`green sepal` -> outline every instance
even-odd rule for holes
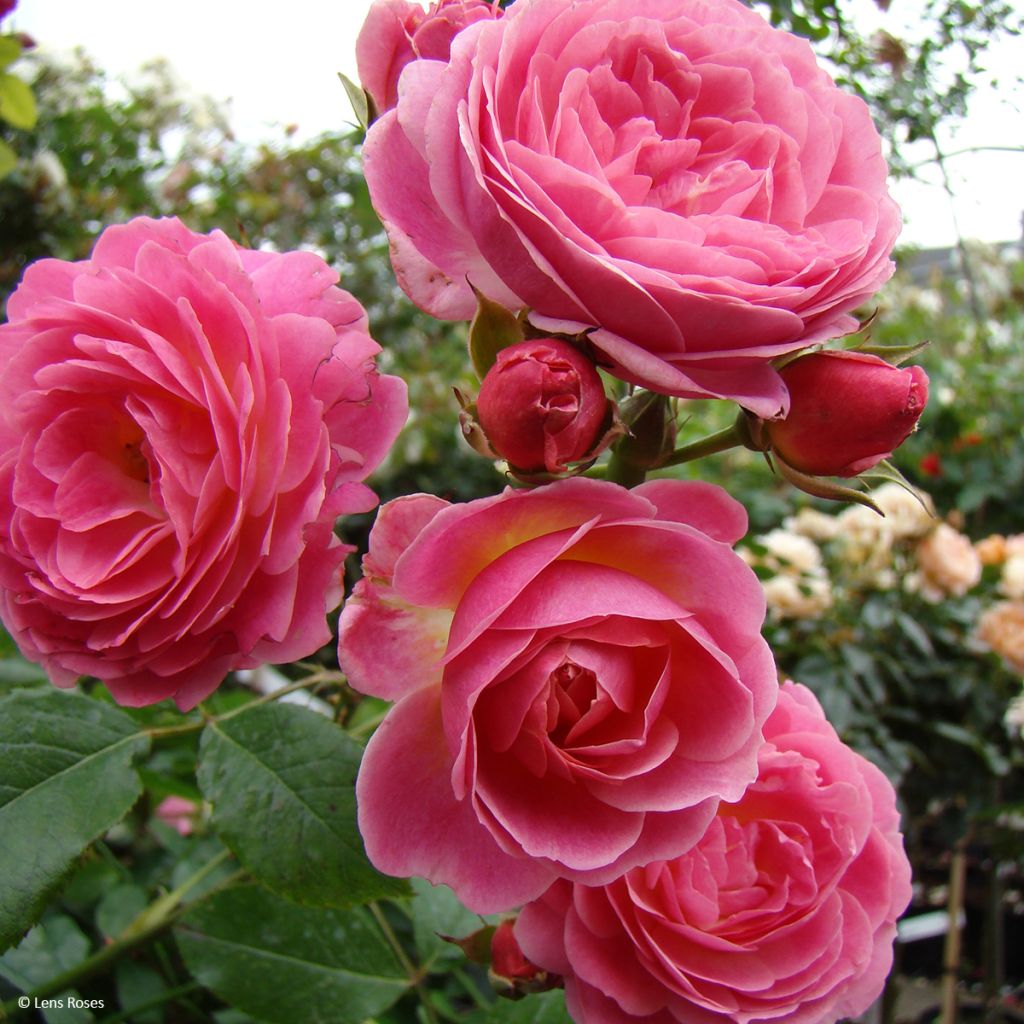
[[[377,114],[372,100],[364,89],[350,79],[344,74],[339,71],[338,76],[344,88],[357,121],[358,126],[365,131],[376,118]]]
[[[875,466],[859,475],[861,479],[895,483],[914,496],[930,515],[935,518],[935,511],[927,495],[913,486],[896,466],[888,460],[883,460]]]
[[[785,479],[800,490],[813,496],[836,501],[857,503],[872,509],[880,515],[885,515],[877,504],[867,493],[835,483],[831,479],[818,477],[803,473],[786,464],[777,455],[773,461],[779,472]]]
[[[865,344],[857,345],[844,351],[850,351],[877,356],[893,366],[898,366],[917,355],[930,345],[930,341],[924,341],[909,345],[873,345]]]
[[[481,381],[495,363],[499,352],[509,346],[525,340],[524,317],[520,316],[473,288],[478,304],[477,312],[471,323],[469,338],[469,353],[474,370]]]

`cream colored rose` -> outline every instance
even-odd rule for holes
[[[1024,553],[1010,555],[1003,565],[999,589],[1006,597],[1016,600],[1024,599]]]
[[[832,589],[819,547],[809,538],[784,529],[776,529],[756,539],[765,549],[764,554],[755,554],[747,550],[740,552],[749,565],[765,567],[775,574],[762,583],[769,612],[775,619],[792,618],[817,618],[832,606]]]
[[[822,576],[803,576],[779,575],[762,582],[769,614],[776,619],[794,618],[801,619],[817,619],[831,607],[833,602],[831,585],[828,579]]]
[[[945,523],[940,523],[917,545],[916,554],[921,580],[921,594],[931,600],[941,600],[944,595],[962,596],[981,580],[982,563],[969,538]]]
[[[977,637],[997,654],[1003,658],[1010,670],[1024,675],[1024,601],[1003,601],[993,605],[984,612],[979,620],[977,628]]]
[[[888,483],[871,492],[871,497],[881,509],[892,535],[896,539],[905,539],[922,536],[932,528],[935,522],[931,499],[926,493],[920,492],[920,499],[898,484]]]
[[[784,522],[784,526],[789,532],[797,534],[819,543],[833,540],[838,535],[840,527],[837,516],[824,513],[811,507],[803,507],[793,516],[788,517]]]

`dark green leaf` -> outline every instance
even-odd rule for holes
[[[530,995],[518,1000],[498,999],[492,1007],[478,1012],[470,1018],[471,1024],[572,1024],[565,1006],[564,992],[557,990],[543,993]]]
[[[0,975],[24,993],[32,991],[56,976],[78,965],[89,953],[89,941],[70,917],[55,914],[31,930],[16,948],[8,950],[0,959]],[[95,1018],[88,1009],[55,1005],[41,1010],[48,1024],[83,1024]],[[63,998],[78,993],[64,992]],[[58,1004],[61,1000],[58,995],[53,1001]]]
[[[463,953],[459,946],[440,937],[445,936],[460,939],[478,931],[488,923],[487,919],[466,909],[448,886],[435,886],[423,879],[413,879],[411,883],[415,894],[406,907],[413,923],[414,940],[421,968],[427,971],[443,969],[445,965],[464,960]]]
[[[209,724],[202,736],[198,774],[199,786],[212,805],[212,821],[220,836],[247,868],[268,887],[299,902],[321,906],[344,906],[408,892],[405,882],[380,875],[367,861],[356,823],[354,785],[362,748],[334,723],[310,710],[289,704],[271,703],[254,707],[224,721]]]
[[[10,945],[38,918],[49,896],[83,850],[128,812],[142,790],[134,761],[149,749],[148,737],[138,733],[132,720],[120,711],[80,695],[53,690],[18,691],[0,700],[0,887],[0,949]]]
[[[196,979],[233,1006],[276,1024],[358,1024],[389,1006],[405,991],[409,980],[367,909],[340,910],[302,907],[258,887],[248,886],[221,892],[198,904],[184,919],[176,931],[179,950]]]

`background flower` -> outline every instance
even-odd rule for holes
[[[776,356],[856,329],[850,312],[888,278],[900,214],[886,192],[886,166],[866,105],[835,87],[805,41],[775,29],[736,0],[709,5],[688,0],[519,0],[502,19],[469,26],[452,44],[451,62],[420,60],[406,67],[398,106],[370,128],[364,152],[370,195],[388,230],[398,280],[418,305],[441,318],[470,319],[476,306],[471,286],[511,308],[529,307],[538,328],[570,334],[583,330],[617,376],[667,394],[729,397],[767,419],[787,410],[786,388],[770,362]]]
[[[204,697],[233,669],[308,656],[331,637],[324,616],[341,598],[340,566],[347,550],[332,533],[337,515],[374,508],[377,499],[362,481],[384,456],[406,417],[405,384],[375,372],[377,346],[367,333],[363,307],[336,286],[337,276],[313,253],[278,254],[239,249],[222,234],[196,235],[176,220],[139,219],[104,231],[88,261],[44,260],[31,267],[8,305],[9,323],[0,328],[0,613],[25,655],[42,663],[55,683],[69,687],[83,673],[100,677],[121,703],[140,705],[171,697],[185,710]]]
[[[734,804],[723,803],[700,843],[682,857],[637,868],[602,888],[560,882],[518,916],[515,933],[525,955],[540,967],[566,975],[567,1006],[576,1021],[606,1024],[722,1024],[785,1020],[789,1024],[823,1024],[862,1013],[880,993],[890,966],[897,919],[910,899],[910,867],[904,854],[893,788],[881,772],[841,742],[808,689],[791,683],[781,689],[778,706],[766,724],[757,780]]]
[[[746,512],[722,490],[699,482],[655,481],[633,489],[577,477],[527,492],[514,490],[459,506],[422,494],[383,505],[372,533],[363,575],[339,622],[339,659],[352,687],[396,702],[366,748],[357,785],[361,829],[370,858],[381,872],[448,883],[469,908],[484,912],[509,908],[539,895],[558,875],[601,883],[638,864],[683,852],[701,835],[720,798],[736,799],[755,774],[761,725],[774,703],[777,682],[771,656],[759,633],[765,606],[757,579],[729,547],[746,529]]]

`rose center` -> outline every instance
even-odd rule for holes
[[[593,706],[599,695],[596,676],[590,669],[584,668],[566,658],[549,676],[549,736],[554,743],[560,746],[565,743],[570,733]]]

